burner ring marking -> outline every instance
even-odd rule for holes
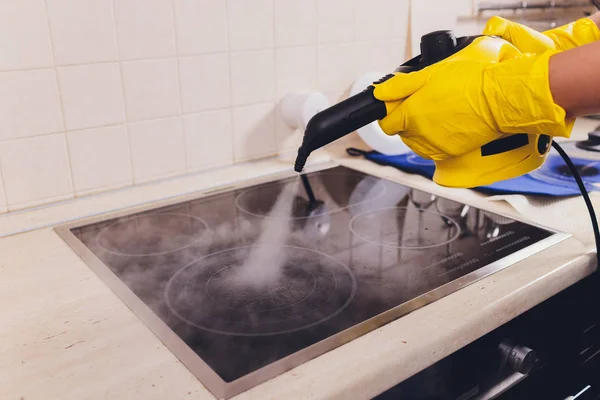
[[[171,277],[165,288],[164,295],[165,302],[170,311],[180,320],[192,326],[209,332],[231,336],[244,336],[248,337],[269,336],[294,332],[310,328],[326,321],[336,316],[346,308],[354,298],[356,291],[356,279],[353,273],[345,264],[333,257],[322,252],[306,248],[289,245],[281,246],[281,247],[314,253],[333,262],[347,273],[351,281],[351,292],[342,306],[330,314],[314,322],[294,328],[263,333],[231,332],[212,328],[195,323],[189,320],[180,314],[172,303],[169,297],[169,293],[172,289],[175,279],[188,268],[202,260],[215,255],[233,251],[255,248],[257,246],[246,246],[231,248],[212,253],[191,262],[184,266]],[[328,299],[332,298],[338,283],[337,279],[334,274],[334,289]],[[195,276],[198,272],[191,275]]]
[[[313,294],[316,288],[316,280],[313,274],[311,272],[311,276],[313,283],[312,288],[308,294],[294,303],[288,304],[283,306],[270,309],[266,310],[258,310],[261,312],[265,312],[278,310],[290,307],[303,301],[309,297]],[[223,271],[227,269],[232,268],[230,265],[219,270],[212,275],[207,281],[205,285],[205,292],[207,293],[207,297],[215,302],[217,302],[215,298],[212,296],[210,294],[209,286],[212,279],[217,275]],[[260,298],[245,304],[246,305],[250,304],[254,302],[260,301]],[[265,296],[272,292],[275,290],[269,290]],[[194,274],[189,278],[191,279],[198,274]],[[226,308],[232,308],[230,307],[221,305]],[[185,289],[187,292],[187,287]],[[337,287],[337,280],[336,285]]]
[[[135,215],[121,219],[101,229],[94,239],[95,243],[104,251],[110,254],[128,257],[142,257],[162,255],[179,251],[190,247],[196,244],[202,240],[209,229],[208,224],[200,218],[188,214],[178,213],[155,213],[153,214],[148,214],[140,216],[139,215]],[[100,241],[101,236],[105,234],[108,229],[120,224],[124,223],[143,217],[143,218],[157,216],[162,216],[165,215],[190,218],[197,221],[202,224],[204,230],[198,237],[198,238],[187,244],[174,249],[160,252],[144,253],[125,253],[108,249]]]
[[[333,214],[357,206],[376,200],[382,197],[386,194],[387,190],[382,180],[377,180],[374,186],[380,188],[376,196],[354,203],[339,207],[327,212],[308,216],[294,217],[271,216],[268,214],[261,214],[253,212],[240,204],[240,200],[243,196],[263,188],[262,186],[276,185],[281,183],[277,181],[264,183],[261,187],[252,188],[242,191],[235,199],[235,205],[238,210],[251,216],[266,219],[281,219],[283,218],[291,220],[299,220],[313,218],[328,214]],[[328,173],[322,175],[333,176],[342,176],[347,177],[347,174],[337,173]],[[377,179],[367,175],[361,179]],[[362,175],[354,174],[352,176],[360,177]]]
[[[460,236],[461,232],[459,224],[451,218],[434,211],[421,209],[417,211],[424,213],[437,215],[441,218],[445,219],[455,227],[456,233],[451,237],[442,242],[434,244],[421,246],[403,246],[386,243],[371,239],[359,233],[355,225],[357,220],[367,214],[382,211],[408,210],[408,207],[388,207],[386,208],[378,208],[364,211],[351,219],[349,224],[349,228],[353,235],[369,243],[375,244],[384,247],[390,247],[402,249],[418,250],[434,248],[445,245],[454,241]]]

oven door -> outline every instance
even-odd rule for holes
[[[535,350],[508,339],[498,341],[494,333],[493,337],[485,337],[439,362],[378,397],[378,400],[399,399],[424,400],[483,400],[496,399],[512,390],[541,369],[542,362]]]
[[[600,280],[596,274],[562,292],[407,380],[377,398],[381,400],[394,399],[427,400],[482,400],[487,399],[514,400],[573,400],[600,399]]]

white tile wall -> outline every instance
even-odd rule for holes
[[[7,70],[47,67],[53,65],[53,59],[44,0],[0,0],[0,71]]]
[[[356,27],[355,36],[357,40],[372,40],[387,38],[391,32],[391,23],[396,16],[392,16],[388,6],[395,2],[392,0],[370,0],[368,1],[356,1],[355,15],[354,15]],[[375,14],[373,10],[380,10],[380,12]]]
[[[184,173],[186,168],[183,130],[181,117],[163,119],[129,124],[129,130],[134,179],[136,183],[163,178]]]
[[[163,0],[114,0],[117,31],[121,57],[126,60],[174,56],[176,52],[174,19],[172,2]]]
[[[315,45],[317,42],[318,22],[317,15],[317,0],[275,0],[275,43],[277,47],[296,46],[304,46]]]
[[[62,200],[73,196],[73,191],[65,135],[61,133],[18,140],[7,141],[0,143],[0,164],[9,210],[26,208],[50,201]]]
[[[183,120],[184,126],[186,150],[186,158],[188,171],[192,171],[208,167],[227,165],[233,163],[233,140],[231,110],[227,109],[194,114],[185,116]]]
[[[277,117],[277,101],[289,90],[319,90],[334,102],[339,101],[357,76],[372,69],[389,71],[406,59],[410,0],[176,0],[0,0],[0,212],[82,195],[222,165],[273,155],[286,144],[290,132]],[[412,14],[424,19],[424,7]]]
[[[333,44],[323,45],[318,47],[318,84],[320,89],[326,92],[339,91],[350,86],[353,80],[357,78],[355,63],[356,57],[355,49],[356,45],[353,43],[342,43],[338,44]]]
[[[65,121],[67,130],[73,130],[121,123],[125,121],[124,108],[120,70],[118,63],[101,63],[96,64],[62,67],[58,67],[59,85],[62,96]]]
[[[387,42],[362,42],[353,45],[351,52],[354,59],[353,65],[355,74],[359,74],[371,71],[378,71],[384,73],[391,71],[406,60],[404,58],[396,59],[394,63],[390,63],[390,50]]]
[[[355,35],[358,41],[369,40],[378,40],[379,42],[408,35],[408,30],[409,0],[373,0],[369,1],[356,1],[355,17],[356,29]],[[452,6],[456,2],[451,2],[444,0]],[[374,13],[374,10],[380,10],[380,13]]]
[[[354,40],[355,36],[355,4],[363,0],[318,0],[318,42],[322,44],[329,43],[349,42]]]
[[[6,201],[6,194],[4,190],[3,179],[0,179],[0,212],[4,213],[8,211],[8,209]],[[1,175],[1,170],[0,172],[0,177]]]
[[[390,0],[386,6],[388,11],[387,13],[389,24],[391,25],[389,29],[390,36],[396,40],[401,37],[409,37],[410,26],[409,21],[411,0]],[[460,2],[467,2],[473,4],[473,0],[460,0]],[[415,23],[420,24],[420,21],[415,21]],[[461,14],[464,15],[471,15],[469,14]]]
[[[130,151],[127,130],[124,124],[69,132],[67,136],[68,148],[70,157],[73,183],[76,196],[124,186],[132,184],[132,173],[130,157]]]
[[[231,53],[231,78],[232,100],[234,105],[242,105],[270,101],[274,99],[275,89],[275,62],[273,50],[263,50],[261,51],[252,51],[236,53]]]
[[[274,104],[270,103],[259,104],[234,108],[233,113],[234,155],[235,161],[240,162],[263,157],[275,154],[277,150],[277,141],[275,131]]]
[[[411,58],[411,54],[409,54],[406,40],[399,40],[386,43],[388,63],[388,69],[392,70],[396,68],[400,65],[407,60]]]
[[[224,52],[228,50],[227,33],[227,23],[226,2],[223,0],[174,0],[175,11],[177,38],[179,53],[184,55],[220,52]]]
[[[177,61],[173,59],[163,59],[161,60],[152,60],[128,62],[122,64],[123,82],[127,115],[130,121],[135,121],[172,116],[180,114],[180,103]]]
[[[227,4],[229,40],[230,50],[234,51],[260,49],[274,46],[274,19],[273,0],[226,0]]]
[[[212,54],[181,58],[179,62],[179,66],[181,85],[182,105],[184,113],[193,113],[208,110],[227,107],[231,105],[230,75],[229,58],[227,54]]]
[[[118,60],[118,54],[115,36],[112,0],[46,0],[56,65],[78,64]]]
[[[0,73],[0,140],[4,140],[58,132],[63,131],[63,124],[55,70],[51,69],[43,69],[39,70],[28,70]]]
[[[281,96],[290,91],[297,90],[318,90],[317,65],[317,49],[314,45],[306,47],[294,47],[277,49],[275,55],[277,94]]]

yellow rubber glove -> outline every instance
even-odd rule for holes
[[[487,23],[483,31],[483,35],[499,36],[516,46],[521,52],[540,54],[547,50],[557,50],[562,51],[594,42],[600,39],[600,30],[595,22],[588,18],[583,18],[569,24],[550,30],[544,32],[540,32],[526,26],[505,19],[494,15]]]
[[[548,51],[540,55],[520,53],[517,49],[509,45],[499,52],[496,61],[482,61],[476,55],[483,54],[485,41],[501,41],[493,38],[480,38],[483,42],[475,42],[466,49],[447,59],[417,72],[397,74],[387,81],[375,85],[374,97],[387,103],[388,115],[378,123],[386,134],[399,134],[403,141],[416,153],[427,159],[442,160],[470,152],[506,134],[516,133],[545,134],[552,136],[569,137],[573,124],[566,121],[566,112],[553,101],[549,86],[548,68],[549,58],[557,51]]]

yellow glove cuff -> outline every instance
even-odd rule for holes
[[[572,23],[544,32],[544,35],[552,39],[556,46],[557,50],[566,50],[588,44],[598,40],[600,40],[600,29],[596,23],[589,18],[582,18]]]
[[[574,121],[566,121],[566,111],[554,102],[549,83],[549,58],[559,51],[550,50],[540,55],[526,54],[498,63],[492,64],[484,69],[483,86],[483,92],[491,113],[497,125],[498,131],[511,134],[526,133],[539,135],[544,134],[552,136],[569,137],[572,130]]]

